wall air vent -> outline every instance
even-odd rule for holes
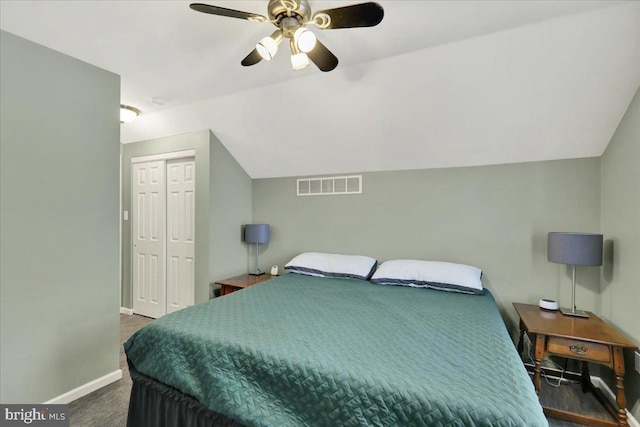
[[[307,178],[297,179],[297,196],[303,196],[326,195],[353,194],[362,194],[362,175],[353,175],[351,176],[344,176],[313,178]]]

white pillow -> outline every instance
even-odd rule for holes
[[[468,265],[434,261],[406,260],[393,260],[383,262],[371,279],[372,283],[384,285],[396,285],[418,287],[425,287],[442,290],[473,294],[483,294],[483,287],[481,281],[482,271],[478,268]]]
[[[368,280],[371,276],[377,265],[377,260],[366,256],[333,254],[308,252],[298,255],[285,265],[285,270],[295,273],[321,277],[341,277]]]

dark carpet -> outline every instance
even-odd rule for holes
[[[123,378],[113,383],[75,401],[70,404],[70,427],[102,427],[106,426],[121,427],[126,426],[129,397],[132,385],[124,351],[121,344],[120,349],[120,367],[123,372]],[[608,414],[590,394],[584,395],[577,384],[567,384],[554,389],[543,381],[541,393],[543,403],[556,407],[580,412],[607,419],[611,419]],[[121,343],[122,344],[137,330],[153,320],[149,318],[137,315],[120,315]],[[569,427],[581,425],[548,418],[549,424],[552,427]]]

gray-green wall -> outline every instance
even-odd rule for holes
[[[602,158],[602,231],[607,241],[606,248],[607,261],[602,271],[602,315],[613,323],[630,337],[636,344],[640,344],[640,90],[636,94]],[[625,380],[629,402],[628,406],[635,418],[640,421],[640,375],[633,371],[633,355],[631,351],[625,354],[627,369]]]
[[[195,243],[195,302],[200,303],[209,299],[210,282],[246,271],[247,256],[246,249],[241,243],[239,231],[243,223],[249,222],[251,215],[251,179],[215,136],[208,130],[183,134],[122,145],[122,210],[131,212],[131,159],[135,157],[195,149],[196,174]],[[122,307],[132,308],[131,233],[131,221],[122,220]]]
[[[363,173],[363,195],[296,197],[296,178],[257,179],[253,183],[253,222],[270,222],[272,234],[270,244],[261,246],[261,265],[283,264],[302,251],[318,251],[370,255],[381,261],[397,258],[435,259],[472,264],[484,269],[483,282],[495,295],[512,335],[517,333],[517,317],[511,305],[514,301],[534,303],[541,297],[557,299],[561,306],[570,306],[571,280],[569,267],[547,262],[546,256],[546,236],[549,231],[571,231],[600,232],[605,235],[605,261],[603,267],[578,267],[577,307],[596,312],[611,322],[636,343],[640,343],[640,96],[637,92],[603,157],[506,165],[427,170]],[[636,419],[640,419],[640,375],[633,370],[633,352],[627,350],[625,385],[629,409]],[[613,389],[616,385],[608,369],[595,369]]]
[[[563,305],[570,306],[571,280],[568,267],[547,262],[546,243],[548,231],[574,231],[597,232],[600,228],[600,158],[461,168],[363,173],[363,194],[357,195],[315,196],[296,197],[296,178],[260,179],[253,182],[253,221],[271,223],[272,237],[261,256],[262,265],[283,264],[302,251],[315,251],[369,255],[381,261],[400,258],[439,260],[471,264],[484,269],[484,285],[494,293],[513,333],[516,329],[516,315],[510,303],[517,301],[535,303],[542,297],[557,299]],[[581,268],[578,277],[577,305],[585,309],[599,311],[599,272],[597,268]]]
[[[209,226],[210,236],[209,240],[210,248],[209,282],[213,283],[218,280],[243,274],[249,271],[248,262],[248,245],[242,241],[242,224],[251,223],[252,191],[252,180],[244,170],[227,150],[219,141],[215,135],[211,134],[212,142],[211,146],[210,211]]]
[[[119,117],[120,80],[118,76],[3,31],[0,35],[0,265],[0,375],[1,379],[0,400],[4,403],[33,403],[44,402],[119,369],[119,276],[118,209]]]

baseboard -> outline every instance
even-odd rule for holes
[[[128,308],[124,307],[120,307],[120,314],[131,315],[133,315],[133,309]]]
[[[116,381],[122,378],[123,374],[121,368],[102,377],[96,379],[78,387],[70,391],[56,397],[48,401],[44,402],[44,404],[67,404],[90,393]]]
[[[591,381],[596,388],[600,389],[610,402],[615,406],[616,402],[615,394],[603,380],[599,377],[595,376],[591,376]],[[640,427],[640,423],[636,420],[628,410],[626,410],[628,423],[630,427]]]

